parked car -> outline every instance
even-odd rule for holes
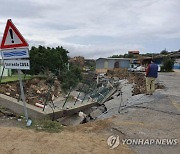
[[[145,72],[145,67],[141,66],[140,66],[136,68],[136,71],[139,72]]]
[[[145,71],[145,67],[141,66],[136,66],[132,68],[127,69],[129,70],[127,71],[134,72],[144,72]]]

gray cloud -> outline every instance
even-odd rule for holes
[[[4,18],[36,18],[38,15],[40,18],[41,13],[41,9],[36,5],[32,2],[28,0],[25,1],[21,0],[15,0],[17,1],[11,0],[2,0],[1,2],[0,9],[1,11],[0,16]]]
[[[143,47],[142,46],[138,44],[133,44],[135,45],[130,44],[124,45],[126,44],[120,45],[104,45],[106,44],[100,45],[83,45],[73,44],[75,45],[69,44],[64,44],[64,47],[71,51],[70,54],[71,57],[80,55],[91,58],[95,58],[95,59],[99,57],[107,57],[111,56],[115,54],[123,54],[127,53],[128,50],[137,49],[141,49],[142,51]]]
[[[30,45],[39,45],[39,44],[52,46],[61,45],[67,48],[72,56],[80,54],[87,57],[98,57],[109,56],[112,54],[118,54],[127,52],[129,50],[138,49],[142,52],[157,52],[165,47],[171,50],[175,48],[180,48],[179,45],[174,43],[180,41],[180,22],[179,18],[180,12],[179,8],[180,4],[179,0],[121,0],[100,0],[96,1],[82,0],[50,0],[52,1],[44,0],[25,0],[27,1],[19,0],[2,0],[0,7],[1,12],[0,15],[0,30],[3,31],[7,18],[11,18],[23,35],[29,42]]]

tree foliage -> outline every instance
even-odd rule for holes
[[[114,55],[109,58],[132,58],[136,57],[132,54],[125,54],[123,55]]]
[[[170,72],[173,70],[174,62],[174,60],[169,57],[165,57],[167,58],[164,58],[162,64],[161,71]]]
[[[109,58],[123,58],[123,55],[114,55]]]
[[[77,66],[72,64],[70,66],[70,70],[68,70],[61,72],[60,77],[61,82],[62,80],[62,85],[61,87],[66,91],[68,89],[76,87],[76,86],[82,79],[81,69]]]
[[[165,49],[161,51],[160,54],[167,55],[168,53],[169,52]]]
[[[30,74],[34,75],[42,73],[45,73],[47,71],[56,72],[60,70],[63,71],[68,62],[68,58],[67,53],[69,52],[62,47],[58,47],[54,48],[40,46],[37,48],[33,46],[30,51],[30,63],[31,67]]]
[[[70,87],[74,88],[82,78],[81,71],[78,66],[72,64],[70,65],[70,69],[69,71],[67,67],[68,61],[68,51],[62,47],[59,47],[59,46],[55,48],[46,47],[42,46],[36,47],[33,46],[30,51],[30,62],[31,68],[29,72],[32,75],[45,74],[50,71],[51,72],[56,75],[61,82],[61,87],[65,90],[69,89]]]

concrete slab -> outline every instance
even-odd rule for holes
[[[128,101],[128,98],[129,100],[132,96],[133,98],[132,93],[132,89],[133,85],[132,84],[128,84],[124,79],[120,85],[120,89],[122,90],[122,98],[121,95],[117,97],[113,97],[115,98],[109,101],[105,102],[105,105],[108,111],[107,113],[100,116],[103,119],[111,117],[115,115],[118,115],[119,114],[118,111],[120,105],[122,106],[127,105]]]
[[[35,106],[28,104],[26,104],[29,117],[33,119],[40,119],[51,118],[57,119],[61,117],[71,115],[78,112],[91,107],[97,105],[97,103],[89,101],[86,101],[82,104],[81,102],[77,102],[77,103],[74,107],[74,103],[72,102],[68,102],[69,108],[70,109],[64,108],[62,108],[62,106],[63,102],[59,102],[59,106],[57,106],[53,111],[47,104],[47,109],[46,107],[44,111],[43,112],[42,108],[39,108]],[[19,102],[15,99],[5,95],[1,94],[0,95],[0,105],[11,110],[13,112],[17,114],[23,115],[24,113],[23,107],[23,103],[21,101]],[[58,103],[58,101],[56,101],[55,104],[56,106]]]

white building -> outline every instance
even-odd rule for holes
[[[2,74],[4,77],[11,76],[12,75],[11,70],[12,69],[4,69],[4,73],[3,70],[3,62],[1,56],[0,59],[0,77]],[[2,73],[3,71],[3,74]]]

